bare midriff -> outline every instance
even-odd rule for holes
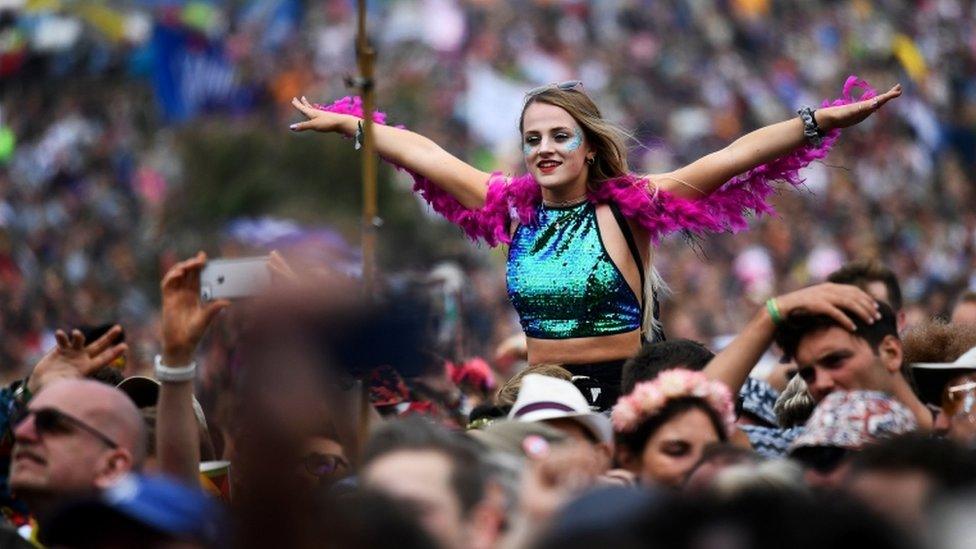
[[[530,365],[539,364],[586,364],[626,359],[636,354],[640,348],[640,329],[615,335],[564,339],[545,339],[527,338],[528,361]]]

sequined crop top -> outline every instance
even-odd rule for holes
[[[641,327],[642,313],[641,302],[607,252],[602,241],[596,215],[596,208],[590,201],[578,205],[560,208],[538,205],[534,224],[519,224],[513,236],[509,251],[507,274],[508,294],[527,336],[542,339],[561,339],[611,335],[636,330]]]

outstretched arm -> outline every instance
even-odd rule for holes
[[[823,283],[774,298],[781,315],[785,318],[795,314],[828,315],[849,330],[855,330],[855,324],[840,307],[846,308],[872,324],[876,318],[877,302],[863,291],[855,286],[830,283]],[[775,330],[775,325],[766,308],[762,307],[748,324],[732,342],[709,362],[703,371],[709,377],[723,382],[737,395],[754,367],[772,343]]]
[[[747,134],[721,150],[710,154],[686,166],[669,173],[649,175],[650,179],[661,188],[681,197],[695,199],[707,196],[731,179],[758,166],[783,156],[806,144],[803,121],[799,117],[764,127]],[[849,127],[864,120],[890,100],[901,95],[901,85],[896,85],[883,95],[845,105],[824,108],[816,110],[815,119],[823,132]]]
[[[379,124],[373,124],[376,147],[380,156],[397,165],[401,166],[426,178],[451,195],[466,208],[477,209],[484,205],[487,197],[487,183],[491,175],[477,169],[454,156],[426,137],[408,130]],[[337,133],[350,137],[356,134],[360,120],[355,116],[319,110],[304,98],[292,100],[293,106],[309,119],[289,126],[294,131],[312,130]]]
[[[184,367],[191,363],[199,341],[220,310],[231,304],[225,300],[218,300],[205,304],[200,304],[200,273],[206,262],[206,255],[201,252],[191,259],[176,264],[166,274],[161,282],[162,304],[161,324],[163,349],[162,360],[165,365],[172,367]],[[157,457],[161,471],[192,484],[197,483],[200,459],[200,433],[193,405],[193,379],[182,381],[163,381],[160,388],[157,409],[156,437]]]

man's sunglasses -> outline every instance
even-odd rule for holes
[[[546,91],[552,90],[573,91],[583,91],[583,82],[580,80],[570,80],[562,82],[550,84],[531,89],[524,95],[527,100]]]
[[[41,436],[48,434],[68,434],[78,429],[85,431],[98,439],[112,449],[116,449],[120,446],[113,439],[79,419],[53,408],[45,408],[31,409],[24,407],[13,410],[10,424],[16,427],[33,415],[35,428]]]
[[[953,417],[972,414],[976,408],[976,381],[968,378],[961,383],[953,386],[946,387],[942,395],[941,410],[949,417]]]

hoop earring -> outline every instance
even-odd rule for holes
[[[585,160],[585,161],[587,165],[592,165],[595,163],[595,159],[594,157],[590,157]]]

